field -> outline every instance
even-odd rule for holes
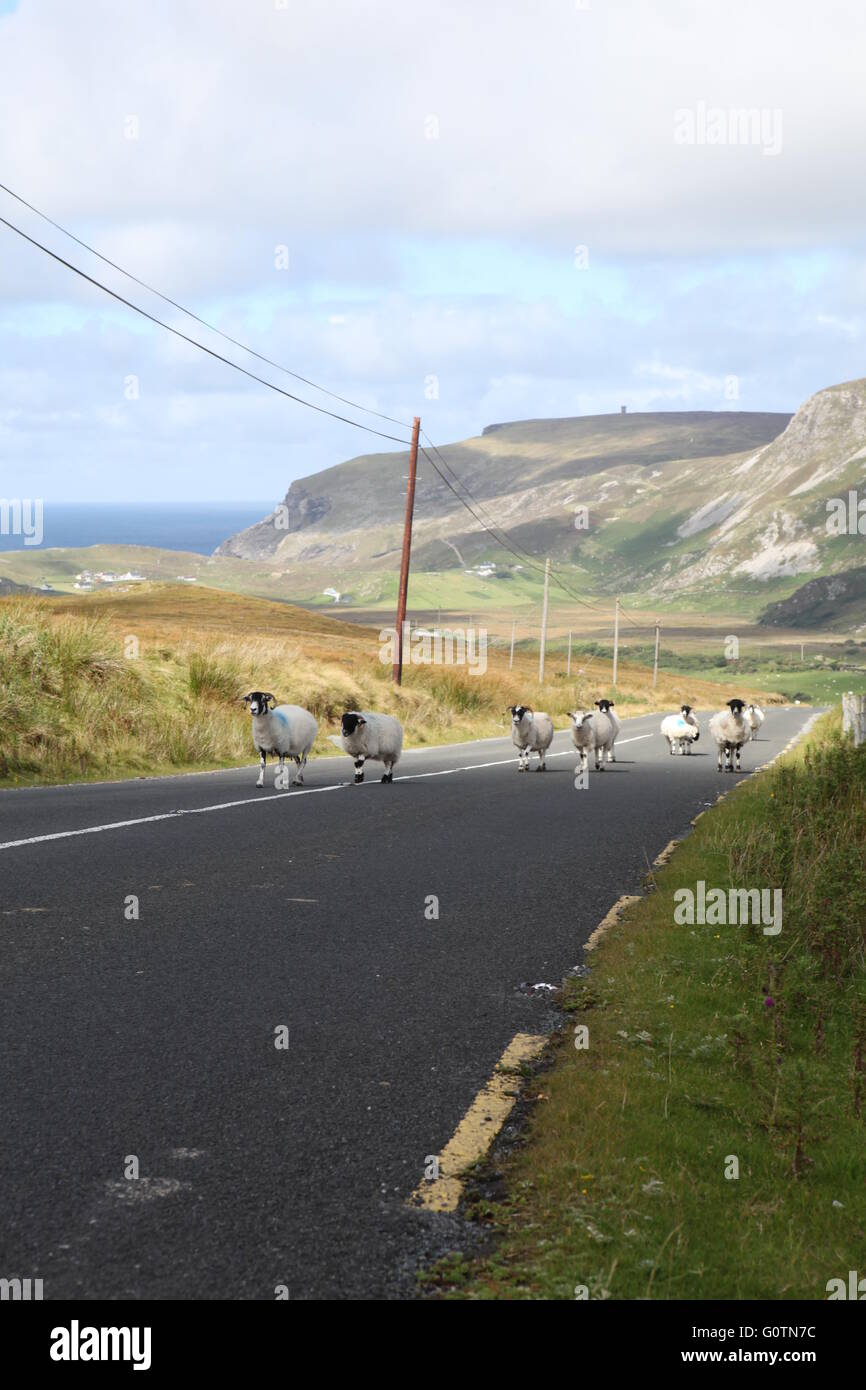
[[[119,592],[0,599],[0,783],[9,785],[137,775],[248,764],[254,758],[249,723],[239,699],[249,688],[271,689],[281,701],[299,703],[312,710],[321,723],[314,756],[332,756],[341,711],[347,708],[373,708],[398,714],[405,726],[407,747],[507,734],[509,703],[528,703],[548,710],[562,728],[572,707],[612,693],[623,714],[678,707],[683,700],[704,707],[719,700],[717,685],[701,677],[661,671],[654,690],[650,668],[623,658],[615,692],[611,688],[612,662],[604,653],[576,658],[569,678],[564,651],[552,650],[539,688],[537,647],[518,647],[511,671],[507,644],[493,642],[487,651],[487,672],[472,675],[464,665],[407,665],[402,688],[392,686],[390,663],[382,660],[378,631],[281,603],[191,586],[144,583]],[[761,698],[780,699],[768,685]]]
[[[821,1299],[830,1280],[862,1265],[866,1201],[860,1174],[866,1115],[866,965],[864,959],[866,828],[866,751],[841,740],[838,711],[823,718],[806,742],[701,816],[693,833],[650,878],[651,893],[625,912],[589,959],[591,975],[570,984],[563,1001],[570,1021],[558,1040],[553,1065],[528,1085],[529,1136],[477,1176],[467,1212],[496,1234],[495,1253],[473,1265],[453,1256],[425,1276],[425,1285],[467,1298]],[[781,933],[767,936],[756,926],[675,923],[676,892],[701,880],[722,890],[768,884],[782,891]]]

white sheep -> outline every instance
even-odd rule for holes
[[[593,723],[593,712],[578,709],[569,713],[572,723],[571,732],[572,740],[578,752],[580,762],[575,768],[575,772],[586,771],[589,752],[596,750],[596,732]]]
[[[601,714],[607,717],[612,727],[612,736],[606,745],[607,759],[608,763],[616,761],[614,743],[621,729],[620,722],[617,715],[613,713],[614,701],[600,698],[595,704]]]
[[[673,714],[665,716],[661,724],[661,733],[668,742],[670,754],[690,752],[692,743],[698,741],[700,734],[698,723],[691,706],[683,704],[680,714]]]
[[[553,739],[554,733],[553,721],[546,713],[536,712],[530,707],[515,705],[507,708],[512,716],[511,733],[512,741],[519,753],[519,771],[529,771],[532,751],[537,753],[539,760],[536,771],[545,771],[545,755]]]
[[[758,705],[750,703],[747,707],[747,717],[750,725],[751,733],[751,739],[756,741],[758,732],[765,719],[764,713]]]
[[[297,764],[296,784],[303,785],[304,768],[318,732],[318,722],[310,712],[296,705],[288,704],[276,706],[275,696],[269,692],[253,691],[243,697],[243,703],[250,706],[253,739],[260,756],[260,771],[256,786],[263,788],[267,754],[279,757],[279,768],[275,776],[275,785],[281,783],[285,775],[284,762],[287,757]],[[288,771],[288,786],[292,786],[290,769]]]
[[[393,716],[368,712],[349,711],[342,715],[341,724],[342,745],[346,753],[353,756],[355,769],[354,784],[364,782],[364,764],[367,759],[383,762],[386,771],[380,780],[384,783],[393,783],[393,771],[402,754],[403,729],[399,721]]]
[[[738,698],[727,701],[728,708],[712,716],[709,727],[712,736],[718,747],[718,770],[723,771],[723,755],[725,771],[740,771],[741,750],[744,743],[750,739],[751,727],[745,712],[745,702]],[[737,766],[732,766],[732,755]]]

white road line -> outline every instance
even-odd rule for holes
[[[346,782],[323,787],[295,789],[288,791],[194,808],[177,810],[122,821],[29,837],[0,843],[0,851],[36,844],[117,830],[134,826],[168,820],[188,815],[198,815],[252,805],[272,805],[276,800],[288,798],[295,800],[303,796],[341,790],[353,784]],[[407,774],[397,777],[395,781],[416,780],[506,765],[514,761],[515,754],[505,759],[424,773]],[[617,747],[654,736],[651,733],[617,740]],[[547,755],[551,757],[563,757],[575,754],[576,750],[567,749]]]

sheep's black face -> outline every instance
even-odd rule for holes
[[[528,707],[518,705],[510,707],[514,724],[519,724],[524,716],[527,712]]]
[[[745,707],[745,702],[739,699],[732,699],[727,702],[728,706],[735,715],[740,715]]]
[[[347,712],[342,715],[341,720],[341,731],[343,737],[349,737],[353,734],[359,726],[363,726],[366,722],[360,714],[352,712]]]
[[[273,696],[266,692],[254,691],[244,697],[244,703],[248,704],[251,715],[255,716],[267,713],[269,708],[269,702],[273,700]]]
[[[693,707],[683,704],[681,707],[681,711],[684,716],[688,716],[689,713],[691,713]]]
[[[604,699],[594,702],[601,712],[606,713],[614,706],[614,701]]]

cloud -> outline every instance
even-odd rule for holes
[[[866,142],[860,74],[866,12],[845,2],[665,3],[484,0],[419,7],[383,0],[280,7],[272,0],[210,0],[207,8],[155,0],[145,6],[25,0],[0,19],[0,167],[8,184],[120,263],[262,352],[370,406],[407,419],[419,410],[437,440],[465,436],[494,419],[630,408],[730,408],[723,382],[738,377],[738,409],[791,409],[819,386],[860,373],[856,350],[866,311],[866,279],[859,180]],[[292,477],[386,443],[299,409],[139,321],[0,226],[0,356],[4,407],[0,427],[7,477],[37,467],[46,487],[97,496],[236,496],[245,477],[278,498]],[[677,111],[780,112],[779,153],[756,143],[677,143]],[[0,194],[0,214],[179,327],[178,316]],[[122,396],[127,375],[139,376],[139,400]],[[575,246],[587,246],[587,269],[575,266]],[[195,325],[192,331],[223,352],[226,346]],[[288,269],[278,269],[278,247],[287,247]]]

